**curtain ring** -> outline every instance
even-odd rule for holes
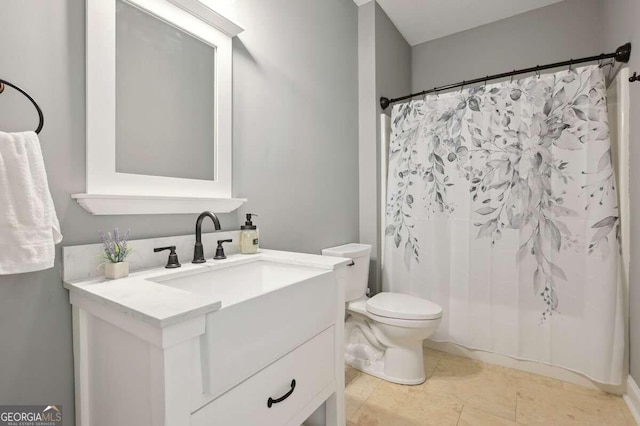
[[[611,66],[613,68],[615,67],[615,63],[616,63],[615,59],[612,58],[611,62],[607,62],[607,63],[602,62],[599,66],[601,68],[603,68],[607,66]]]
[[[461,94],[463,90],[465,85],[466,81],[463,81],[461,87],[460,92]]]
[[[513,71],[510,77],[510,83],[513,83],[513,79],[516,72],[516,70],[513,70]]]
[[[435,93],[437,98],[439,99],[439,93],[437,87],[433,87],[435,88],[433,89]]]
[[[601,54],[599,59],[598,60],[599,67],[602,68],[605,66],[604,59],[605,59],[603,54]]]
[[[540,78],[540,74],[539,65],[536,66],[536,72],[535,70],[538,79]]]
[[[484,88],[486,88],[487,82],[489,78],[489,76],[487,75],[484,82]]]
[[[569,72],[572,71],[573,61],[573,59],[570,59],[569,67],[568,70]]]

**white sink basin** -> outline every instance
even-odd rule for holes
[[[222,309],[276,290],[317,276],[327,272],[316,268],[285,264],[261,260],[225,267],[220,269],[208,270],[187,274],[177,274],[156,278],[151,278],[150,281],[216,299],[222,301]]]
[[[202,405],[216,397],[269,364],[327,328],[334,322],[337,314],[337,285],[333,271],[310,266],[287,263],[257,258],[245,261],[195,270],[147,278],[152,282],[191,293],[203,298],[221,302],[220,309],[206,315],[205,332],[199,354],[201,363],[203,394]]]

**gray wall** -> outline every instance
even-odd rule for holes
[[[631,73],[640,70],[640,0],[600,0],[602,23],[602,50],[611,51],[620,45],[630,41],[634,47],[629,65]],[[629,291],[630,305],[630,372],[636,383],[640,383],[640,221],[631,219],[631,245]],[[630,84],[631,117],[630,142],[630,182],[635,183],[640,182],[640,171],[637,166],[640,161],[640,123],[637,119],[640,115],[640,83]],[[630,188],[631,206],[632,216],[640,210],[640,186],[632,184]]]
[[[317,253],[323,247],[358,239],[356,6],[349,0],[286,1],[236,0],[240,19],[248,29],[234,45],[234,92],[234,196],[250,197],[249,209],[261,215],[259,222],[263,246]],[[22,86],[38,100],[47,119],[40,137],[51,189],[64,236],[63,246],[97,242],[97,232],[115,227],[131,228],[134,239],[192,233],[196,215],[93,217],[71,200],[70,194],[85,191],[84,0],[13,0],[3,3],[0,24],[0,77]],[[54,270],[0,277],[0,404],[63,404],[65,413],[73,413],[73,369],[70,308],[67,293],[61,286],[60,252]],[[0,97],[0,130],[17,131],[36,128],[37,117],[27,102],[8,89]],[[237,214],[220,215],[223,229],[238,228]],[[73,425],[72,415],[66,415],[66,424]],[[181,253],[185,261],[191,253]]]
[[[378,100],[382,95],[391,98],[407,94],[411,90],[412,62],[412,49],[381,7],[376,2],[375,15],[375,28],[376,40],[375,49],[376,55],[375,59],[376,69],[376,105],[378,114],[383,112]],[[390,108],[384,112],[390,114]]]
[[[538,64],[544,64],[599,53],[600,45],[600,21],[598,0],[568,0],[473,29],[414,46],[412,50],[412,84],[413,92],[514,69],[529,67]]]
[[[359,129],[359,242],[372,245],[372,249],[369,273],[369,288],[374,291],[377,289],[377,258],[378,235],[376,226],[378,211],[378,189],[377,134],[376,83],[376,3],[372,1],[363,5],[358,8],[358,41]]]
[[[380,6],[374,1],[359,7],[359,24],[360,126],[359,158],[360,170],[360,242],[373,245],[369,285],[374,293],[380,291],[380,274],[378,258],[381,259],[382,242],[381,224],[384,219],[380,214],[381,192],[380,148],[381,144],[380,123],[381,108],[378,101],[381,96],[393,97],[409,93],[411,86],[411,48]],[[385,113],[391,113],[389,108]]]
[[[379,103],[380,96],[392,97],[401,96],[410,92],[411,86],[411,47],[380,6],[376,2],[375,19],[375,27],[376,41],[375,45],[376,95],[375,99],[376,111],[376,181],[377,203],[374,212],[376,212],[376,221],[375,221],[377,241],[383,242],[384,235],[381,229],[385,219],[380,213],[380,204],[386,201],[381,199],[381,185],[386,185],[382,178],[384,172],[380,167],[381,143],[381,128],[380,115],[383,111]],[[375,292],[381,291],[381,275],[379,259],[382,259],[383,243],[378,243],[375,248],[375,263],[376,279],[374,288]],[[385,113],[389,115],[392,108],[388,108]]]
[[[307,1],[285,0],[236,0],[237,19],[246,29],[234,42],[234,195],[250,199],[241,212],[257,213],[261,245],[276,249],[294,250],[319,254],[322,248],[358,240],[358,200],[357,9],[351,0],[317,0]]]

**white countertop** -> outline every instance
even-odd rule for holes
[[[73,293],[109,307],[156,327],[164,327],[219,310],[222,302],[214,297],[207,297],[151,281],[168,275],[180,275],[203,271],[213,270],[256,261],[267,261],[330,270],[345,267],[352,259],[281,251],[260,249],[258,253],[253,255],[234,254],[223,260],[209,260],[202,264],[184,263],[180,269],[167,269],[163,267],[143,270],[131,273],[129,277],[116,280],[107,280],[102,277],[80,280],[64,281],[64,287]]]

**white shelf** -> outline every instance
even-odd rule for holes
[[[227,213],[235,210],[248,200],[241,198],[207,198],[185,197],[149,196],[98,194],[73,194],[72,196],[85,210],[94,215],[129,215],[152,214],[186,214],[199,213],[205,211],[211,211],[215,213]]]

